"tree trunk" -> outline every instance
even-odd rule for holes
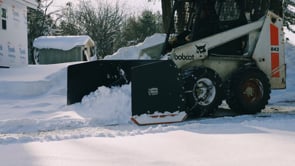
[[[163,21],[163,28],[165,33],[168,33],[170,24],[171,16],[172,8],[172,4],[171,0],[161,0],[162,8],[162,13],[163,17],[162,15]]]

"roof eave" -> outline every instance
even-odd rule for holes
[[[30,8],[37,9],[38,4],[36,0],[15,0],[15,1],[24,5]]]

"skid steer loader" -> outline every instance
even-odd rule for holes
[[[281,0],[263,0],[259,1],[251,0],[174,0],[174,4],[170,28],[165,41],[159,46],[151,48],[153,53],[154,60],[101,60],[68,66],[68,89],[67,94],[68,104],[79,103],[84,96],[95,90],[100,86],[118,86],[131,83],[132,109],[132,121],[140,125],[177,122],[182,121],[188,116],[196,116],[201,117],[215,112],[224,99],[233,111],[243,114],[252,114],[260,112],[268,103],[270,97],[271,89],[282,89],[286,87],[286,67],[284,53],[284,39]],[[168,60],[159,60],[164,55],[168,55]],[[88,75],[84,73],[94,72]]]

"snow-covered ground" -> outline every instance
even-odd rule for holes
[[[295,58],[295,36],[287,32],[286,36],[290,39],[286,46],[287,78],[287,89],[273,91],[269,105],[261,114],[255,115],[231,116],[190,120],[185,122],[167,125],[137,126],[130,121],[131,112],[130,93],[130,85],[110,89],[105,87],[100,87],[94,92],[85,97],[81,103],[66,106],[66,69],[69,64],[43,65],[6,69],[0,69],[0,157],[1,165],[10,166],[52,166],[63,165],[78,166],[85,165],[90,166],[127,165],[184,166],[210,166],[214,165],[235,166],[261,165],[276,166],[293,166],[295,162]],[[143,48],[152,39],[147,39],[145,44],[119,50],[116,54],[132,53],[136,57],[139,48]]]

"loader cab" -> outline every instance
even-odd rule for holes
[[[216,11],[218,14],[218,19],[219,21],[217,27],[218,25],[218,31],[221,32],[244,25],[251,21],[251,19],[248,14],[248,18],[247,18],[245,10],[245,4],[240,0],[223,0],[219,1],[216,1],[215,7]],[[210,51],[213,53],[217,54],[236,55],[242,55],[248,51],[246,51],[248,40],[248,35],[246,35],[239,38],[224,44]]]
[[[169,31],[167,36],[167,40],[168,44],[167,51],[170,51],[171,49],[192,41],[217,33],[218,17],[214,7],[215,0],[200,1],[200,0],[196,1],[192,0],[177,0],[174,4],[172,18]]]
[[[261,18],[269,7],[268,0],[257,1],[251,0],[176,0],[174,4],[171,25],[167,37],[166,47],[164,52],[168,52],[172,49],[181,45],[223,32],[255,21]],[[243,55],[247,51],[248,35],[242,37],[227,43],[214,49],[210,50],[210,53],[216,54],[237,55]]]

